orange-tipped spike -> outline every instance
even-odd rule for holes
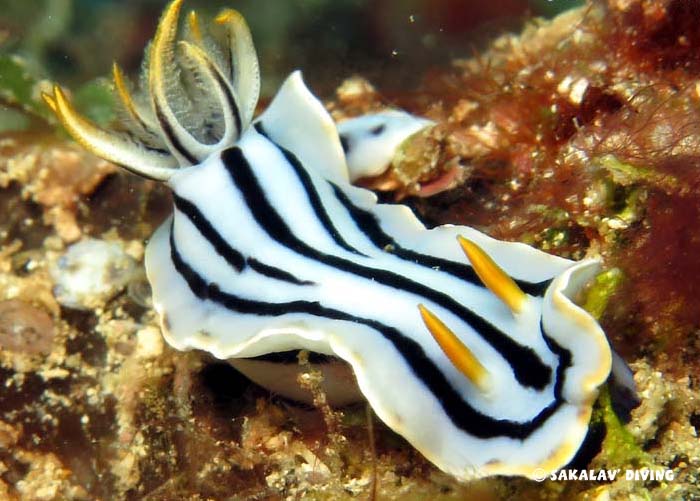
[[[193,9],[188,15],[187,19],[190,31],[194,39],[197,43],[201,43],[202,39],[202,34],[198,19],[196,12]]]
[[[471,351],[440,319],[423,305],[419,303],[418,307],[423,320],[426,326],[440,347],[456,368],[463,374],[476,386],[483,391],[488,391],[488,372]]]
[[[226,8],[221,11],[213,21],[218,24],[235,23],[244,23],[245,21],[242,15],[237,11],[232,9]]]
[[[486,253],[483,249],[473,242],[459,235],[458,240],[463,250],[475,271],[485,286],[510,308],[515,314],[520,312],[527,296],[518,286]]]
[[[54,99],[50,94],[43,92],[41,93],[42,97],[44,101],[55,114],[57,110],[56,106],[56,103]]]

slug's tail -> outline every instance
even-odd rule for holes
[[[92,123],[76,111],[62,90],[56,85],[52,94],[44,94],[44,100],[68,132],[87,149],[142,176],[158,180],[168,180],[177,168],[197,164],[216,151],[234,144],[251,122],[259,95],[260,82],[258,61],[248,26],[238,12],[226,8],[214,21],[212,33],[203,30],[194,11],[189,14],[183,40],[178,40],[178,20],[183,0],[174,0],[168,7],[160,20],[156,34],[146,53],[139,92],[131,94],[128,83],[117,64],[113,68],[114,87],[121,106],[121,119],[116,130],[105,130]]]

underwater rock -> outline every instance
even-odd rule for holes
[[[3,137],[0,143],[0,188],[6,188],[12,183],[19,183],[22,187],[22,197],[38,204],[43,210],[43,219],[46,224],[52,225],[57,234],[66,242],[73,242],[81,237],[82,231],[77,221],[77,214],[81,197],[92,194],[107,176],[115,170],[114,166],[87,153],[76,145],[59,142],[44,134],[34,133]]]
[[[50,272],[55,284],[54,292],[58,302],[64,306],[77,309],[93,309],[102,305],[123,289],[127,284],[136,271],[136,263],[124,250],[118,243],[108,242],[91,238],[84,239],[68,247],[66,251],[50,268]]]
[[[48,355],[51,351],[54,334],[54,323],[50,316],[41,309],[19,300],[13,300],[0,301],[0,349],[32,355]]]

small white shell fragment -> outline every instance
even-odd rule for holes
[[[137,269],[136,263],[124,250],[118,243],[90,238],[85,238],[80,241],[68,247],[66,251],[50,268],[50,273],[54,283],[54,295],[60,304],[67,307],[77,309],[90,309],[100,306],[113,297],[124,288]]]
[[[160,330],[153,326],[147,326],[136,333],[137,340],[136,357],[146,359],[155,358],[161,355],[164,347],[163,340]]]
[[[589,86],[589,81],[585,78],[580,78],[572,85],[571,90],[569,94],[569,99],[573,104],[580,105],[583,101],[585,93]]]

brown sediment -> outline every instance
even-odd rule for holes
[[[76,220],[81,197],[89,196],[103,180],[106,176],[115,171],[115,166],[91,156],[76,145],[57,141],[49,134],[43,135],[22,133],[13,135],[5,135],[0,142],[0,163],[6,167],[0,171],[0,187],[6,188],[12,183],[22,184],[22,197],[28,198],[43,208],[43,221],[51,225],[58,236],[67,243],[78,240],[83,233]]]
[[[45,311],[20,300],[12,299],[0,302],[0,349],[33,355],[48,355],[51,351],[54,334],[53,320]]]

